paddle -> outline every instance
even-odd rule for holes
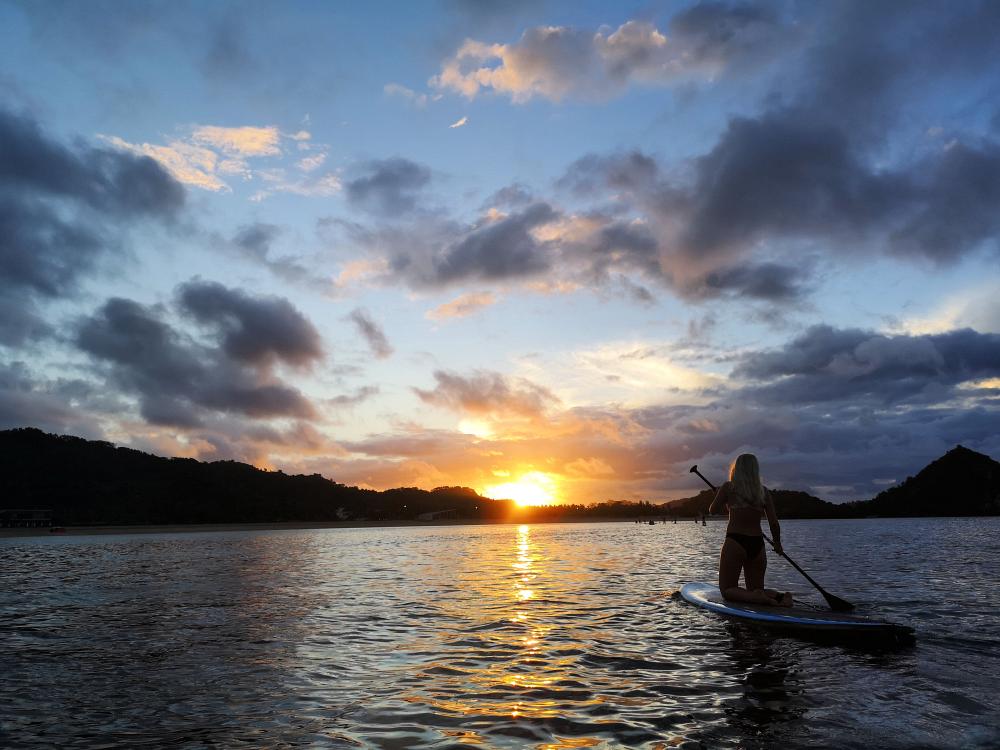
[[[833,610],[846,612],[855,610],[855,606],[849,602],[833,595],[826,591],[797,564],[785,553],[781,552],[779,554],[783,557],[817,589],[822,595]],[[718,489],[707,478],[698,471],[697,464],[691,467],[690,472],[697,474],[713,491]],[[763,538],[774,548],[774,545],[772,541],[766,534],[762,534]]]

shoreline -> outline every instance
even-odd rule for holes
[[[429,521],[404,520],[392,521],[350,521],[191,524],[67,526],[64,532],[53,533],[47,527],[25,528],[0,528],[0,538],[85,536],[92,535],[115,535],[247,531],[337,529],[466,526],[583,523],[634,523],[634,519],[603,518],[599,519],[578,518],[555,521],[536,521],[514,520],[503,521],[464,519],[445,519]]]
[[[53,533],[47,527],[25,528],[0,528],[0,539],[17,538],[114,535],[126,535],[260,531],[426,527],[574,524],[591,523],[607,523],[636,524],[636,518],[575,518],[537,521],[527,520],[507,520],[443,519],[428,521],[407,520],[385,521],[337,521],[246,523],[121,525],[67,526],[63,532]],[[917,520],[935,518],[993,518],[997,516],[884,516],[886,517],[781,519],[785,521],[805,520],[812,521]],[[724,523],[728,520],[722,516],[707,519],[710,525]],[[692,523],[692,518],[677,518],[679,524]],[[639,525],[648,525],[648,519],[639,519]],[[664,523],[658,520],[655,525],[673,525],[671,521]]]

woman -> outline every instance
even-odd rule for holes
[[[779,606],[792,606],[793,601],[791,592],[781,593],[764,587],[766,556],[760,525],[761,513],[767,514],[775,551],[779,554],[783,554],[780,538],[780,529],[771,494],[761,485],[757,458],[751,454],[742,454],[733,463],[730,470],[730,479],[721,486],[709,509],[710,514],[720,514],[728,507],[729,517],[726,538],[721,551],[719,570],[719,588],[724,598],[730,601]],[[740,570],[744,573],[746,588],[739,588]]]

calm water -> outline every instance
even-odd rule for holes
[[[786,550],[832,592],[882,616],[917,627],[918,647],[904,652],[859,651],[769,636],[670,599],[669,592],[688,580],[712,580],[724,526],[612,524],[362,529],[0,539],[0,745],[7,747],[531,747],[999,747],[997,689],[1000,666],[1000,518],[890,521],[785,521]],[[809,586],[783,561],[772,558],[768,581],[810,599]]]

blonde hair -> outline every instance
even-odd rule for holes
[[[760,480],[759,465],[756,456],[752,454],[740,454],[731,465],[729,478],[734,492],[745,500],[760,508],[764,506],[764,490]]]

